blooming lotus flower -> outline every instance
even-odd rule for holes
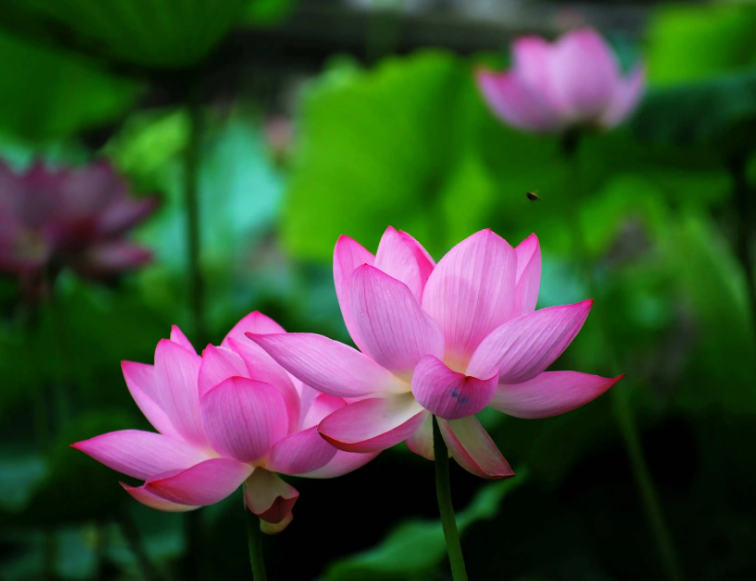
[[[489,229],[478,232],[457,245],[437,264],[412,236],[388,227],[374,256],[350,237],[342,236],[335,247],[334,261],[335,288],[346,326],[359,350],[319,335],[293,333],[248,335],[289,372],[317,390],[335,397],[359,398],[329,415],[319,425],[320,434],[341,450],[366,453],[379,451],[404,441],[412,451],[433,460],[432,415],[437,415],[443,438],[456,461],[473,474],[492,479],[508,477],[514,473],[475,416],[487,406],[519,418],[543,418],[570,411],[598,397],[619,380],[570,371],[545,371],[571,343],[587,318],[592,301],[535,310],[540,283],[541,257],[538,239],[532,234],[515,249]]]
[[[115,431],[72,445],[110,468],[146,482],[141,486],[134,487],[121,483],[125,490],[141,503],[156,509],[171,512],[188,511],[223,500],[244,483],[246,507],[261,518],[261,528],[270,534],[284,529],[292,519],[292,508],[299,495],[296,489],[279,477],[277,473],[314,478],[329,478],[348,473],[370,461],[377,453],[357,454],[337,450],[319,435],[317,428],[322,418],[347,404],[344,399],[318,393],[292,377],[255,344],[245,338],[244,333],[284,333],[283,329],[270,318],[255,311],[243,319],[230,331],[219,347],[209,345],[200,357],[178,327],[173,326],[170,340],[161,340],[156,348],[155,366],[125,361],[122,366],[127,386],[140,409],[159,433],[136,430]]]
[[[524,130],[547,133],[556,132],[573,127],[611,128],[619,124],[633,112],[641,97],[644,86],[644,69],[639,63],[628,76],[624,76],[610,47],[597,32],[588,28],[568,33],[552,44],[538,37],[531,36],[518,39],[513,44],[514,67],[509,72],[497,73],[482,69],[477,74],[477,81],[489,106],[504,122]]]
[[[153,198],[136,199],[128,195],[127,185],[107,163],[100,162],[84,168],[76,169],[48,170],[39,162],[22,175],[15,173],[0,162],[0,270],[18,275],[27,285],[39,287],[46,276],[53,276],[63,267],[68,267],[85,277],[100,279],[140,266],[150,259],[150,252],[123,239],[125,232],[140,222],[154,210],[157,201]]]

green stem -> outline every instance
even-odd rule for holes
[[[433,416],[433,433],[435,464],[436,490],[440,513],[452,575],[453,581],[468,581],[455,516],[452,502],[449,471],[449,460],[447,448],[441,434],[437,418]]]
[[[201,150],[203,130],[203,123],[202,108],[195,88],[188,109],[190,121],[190,132],[185,161],[185,182],[184,193],[187,224],[187,245],[190,285],[190,298],[196,342],[202,349],[207,339],[204,312],[204,283],[201,271],[200,258],[201,237],[199,207],[199,175],[201,160]]]
[[[743,267],[747,285],[748,301],[751,313],[751,319],[755,336],[756,338],[756,277],[754,271],[756,261],[753,245],[753,234],[756,221],[756,208],[753,201],[753,196],[747,175],[747,168],[748,156],[733,156],[728,165],[733,184],[733,190],[736,206],[736,212],[738,221],[736,250],[739,259]]]
[[[259,518],[246,508],[246,504],[243,509],[246,515],[248,542],[250,563],[254,581],[267,581],[267,576],[264,561],[263,541],[260,526]]]
[[[626,452],[629,458],[635,484],[638,490],[650,530],[669,581],[681,581],[683,577],[672,539],[661,508],[660,500],[643,452],[637,427],[628,396],[628,386],[626,382],[613,388],[611,393],[614,415],[621,433]],[[575,213],[571,221],[574,227],[573,235],[580,275],[584,278],[590,296],[594,297],[596,293],[578,212],[581,192],[581,176],[579,160],[577,156],[581,136],[579,132],[565,132],[562,141],[562,154],[569,165],[568,172],[567,189],[576,190],[578,202],[574,204]],[[622,366],[602,316],[603,308],[594,309],[594,323],[605,346],[610,368],[613,375],[619,374]]]

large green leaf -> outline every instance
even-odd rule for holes
[[[64,137],[122,116],[133,104],[140,88],[135,83],[112,76],[98,69],[92,62],[73,54],[29,45],[5,34],[0,34],[0,76],[3,80],[3,88],[0,92],[0,132],[23,138],[35,140]]]
[[[371,550],[348,557],[332,565],[319,581],[352,581],[356,579],[363,581],[374,581],[416,579],[428,579],[445,557],[446,549],[443,531],[440,521],[409,520],[400,525],[380,544]],[[526,479],[526,470],[520,470],[517,477],[484,486],[467,508],[457,514],[457,524],[461,535],[476,521],[493,518],[499,511],[504,497],[521,484]]]
[[[756,65],[756,36],[753,32],[756,21],[756,6],[750,3],[704,3],[699,5],[663,4],[656,8],[649,23],[646,57],[650,81],[655,84],[677,84],[701,80],[749,68]]]
[[[234,24],[250,0],[6,0],[0,9],[0,15],[9,29],[51,44],[63,44],[114,60],[153,68],[178,68],[192,65],[203,59]]]

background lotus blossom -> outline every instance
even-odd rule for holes
[[[354,470],[375,457],[376,453],[358,454],[337,450],[319,435],[317,427],[322,418],[347,404],[342,398],[318,393],[289,375],[256,345],[244,337],[244,333],[284,333],[283,329],[270,318],[255,311],[243,319],[229,332],[219,347],[209,345],[200,357],[178,327],[173,327],[170,340],[161,340],[156,349],[154,366],[125,361],[122,365],[127,385],[137,405],[159,433],[131,430],[107,433],[72,445],[109,467],[146,482],[140,487],[121,484],[139,502],[156,509],[172,512],[188,511],[220,501],[245,483],[245,506],[260,517],[262,529],[270,534],[284,529],[292,519],[292,508],[299,494],[295,488],[279,477],[277,473],[316,478],[331,478]]]
[[[520,38],[513,43],[513,68],[509,71],[497,73],[483,69],[477,73],[478,84],[490,108],[506,123],[525,130],[537,132],[557,132],[574,126],[610,128],[619,124],[632,113],[640,100],[644,86],[644,68],[639,62],[628,75],[623,75],[611,48],[595,30],[582,29],[565,34],[553,44],[534,36]]]
[[[74,169],[48,169],[40,161],[23,173],[16,173],[0,162],[0,270],[16,274],[28,285],[44,285],[44,278],[54,277],[61,268],[67,267],[88,278],[101,279],[142,265],[151,259],[149,251],[124,239],[124,234],[144,219],[156,208],[156,198],[134,198],[129,195],[127,183],[105,161]]]
[[[330,414],[319,426],[322,435],[340,449],[355,452],[376,452],[405,441],[413,451],[432,460],[432,413],[438,417],[441,432],[453,457],[467,470],[481,477],[496,479],[514,475],[510,467],[475,416],[487,406],[516,417],[539,418],[562,414],[595,399],[619,380],[570,371],[545,371],[571,343],[588,316],[593,300],[536,310],[541,273],[541,257],[538,239],[532,234],[515,249],[489,229],[478,232],[451,249],[438,264],[411,235],[388,227],[374,256],[349,237],[341,236],[334,252],[334,276],[337,295],[347,328],[360,351],[316,334],[248,334],[289,372],[316,389],[335,397],[362,398]]]

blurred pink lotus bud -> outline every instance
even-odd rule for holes
[[[513,69],[498,74],[481,68],[477,73],[477,81],[486,101],[494,113],[505,122],[515,127],[533,132],[552,133],[575,127],[583,127],[607,129],[618,125],[632,113],[640,101],[644,87],[644,68],[638,63],[629,75],[623,76],[611,48],[596,31],[586,28],[567,33],[551,44],[539,37],[523,37],[513,43]]]
[[[593,300],[535,310],[541,277],[541,254],[538,240],[533,234],[515,248],[490,230],[477,232],[451,249],[437,264],[412,236],[388,227],[374,256],[350,237],[341,236],[333,254],[335,286],[345,323],[359,351],[322,336],[302,333],[248,335],[291,374],[327,395],[349,399],[349,404],[333,412],[320,423],[319,432],[336,447],[349,452],[374,453],[404,441],[414,452],[433,460],[432,415],[437,415],[443,438],[456,461],[469,472],[487,479],[505,478],[515,474],[475,416],[487,406],[519,418],[543,418],[568,412],[595,399],[620,380],[570,371],[545,371],[567,348],[583,326]]]
[[[156,208],[156,198],[134,198],[129,195],[126,182],[104,161],[83,168],[51,170],[38,163],[19,175],[0,162],[0,271],[16,274],[27,287],[41,287],[64,267],[72,268],[81,276],[94,279],[103,279],[140,266],[151,260],[150,252],[126,240],[124,236],[127,231],[143,220]]]
[[[282,530],[292,521],[292,508],[300,493],[280,477],[278,473],[311,478],[332,478],[355,470],[374,458],[378,453],[358,454],[337,450],[317,433],[321,419],[348,404],[344,399],[319,393],[292,377],[257,345],[245,337],[245,333],[286,333],[277,323],[257,311],[241,320],[228,334],[219,347],[209,345],[200,357],[178,327],[173,327],[170,340],[161,340],[156,349],[154,365],[123,361],[122,366],[126,383],[137,405],[158,432],[127,430],[108,433],[72,445],[114,470],[146,482],[140,487],[121,484],[139,502],[156,509],[171,512],[187,511],[219,502],[245,483],[245,505],[261,518],[262,531],[272,534]]]

